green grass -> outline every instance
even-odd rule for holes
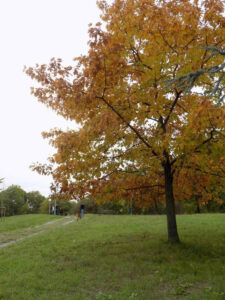
[[[62,217],[51,215],[37,215],[32,214],[28,215],[20,215],[11,217],[7,217],[1,220],[0,223],[0,244],[8,242],[25,236],[35,232],[40,231],[39,226],[48,223],[48,222],[57,221],[62,218],[63,219]],[[54,224],[50,225],[49,223],[49,226],[53,226]]]
[[[27,215],[22,215],[7,217],[2,220],[0,218],[0,235],[3,234],[11,232],[20,230],[25,228],[37,226],[43,224],[47,222],[53,221],[61,217],[58,216],[42,214],[29,214]]]
[[[88,215],[80,221],[71,223],[66,226],[58,227],[8,247],[0,249],[0,299],[39,299],[43,300],[68,299],[94,299],[98,300],[109,299],[121,300],[136,299],[225,299],[224,279],[225,271],[225,215],[216,214],[212,215],[190,215],[178,216],[178,226],[182,245],[172,245],[167,243],[166,224],[166,216],[102,216]]]

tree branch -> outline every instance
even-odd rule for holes
[[[154,156],[158,156],[158,154],[153,150],[151,145],[147,142],[135,128],[127,121],[126,120],[110,103],[105,99],[104,94],[102,95],[104,96],[96,96],[96,99],[99,99],[103,101],[117,116],[130,128],[143,143],[151,150]]]
[[[163,187],[165,186],[158,184],[154,185],[144,186],[142,186],[130,188],[126,188],[125,190],[132,190],[145,189],[157,187],[165,188]]]
[[[177,92],[176,90],[176,96],[173,102],[168,115],[167,116],[164,121],[164,125],[166,128],[166,124],[167,124],[172,113],[175,107],[180,96],[182,92]]]

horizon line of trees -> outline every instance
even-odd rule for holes
[[[81,204],[85,204],[85,213],[104,214],[135,214],[144,215],[153,214],[151,215],[157,214],[161,215],[166,214],[166,206],[164,201],[158,199],[154,199],[154,202],[151,202],[143,208],[138,205],[138,198],[133,198],[129,203],[124,199],[119,199],[115,201],[107,201],[103,203],[98,201],[95,199],[88,197],[76,202],[74,201],[70,201],[63,199],[57,199],[56,203],[58,210],[62,212],[63,215],[72,214],[76,214],[79,212]],[[213,198],[207,202],[201,201],[200,196],[198,197],[193,194],[190,199],[185,202],[181,201],[177,201],[175,204],[177,214],[183,214],[216,213],[225,213],[225,192],[220,194],[222,202],[219,202]],[[51,209],[49,212],[49,204],[51,208],[54,204],[54,200],[50,201],[47,198],[41,205],[40,209],[40,213],[45,213],[43,214],[51,213]]]
[[[98,203],[92,199],[86,198],[73,205],[76,212],[79,208],[80,204],[85,204],[86,210],[87,212],[96,213],[107,213],[107,211],[112,213],[119,214],[166,214],[166,206],[165,201],[155,199],[155,200],[144,207],[139,207],[141,206],[137,204],[139,200],[134,198],[129,203],[124,199],[119,199],[113,202]],[[184,202],[182,201],[176,201],[175,204],[177,214],[214,213],[225,213],[225,191],[221,195],[221,202],[219,202],[212,198],[212,199],[206,202],[202,202],[196,195],[192,195],[190,199]]]
[[[95,199],[85,198],[77,202],[72,202],[65,199],[57,199],[56,202],[58,208],[63,215],[68,214],[76,214],[79,210],[81,204],[84,204],[86,213],[115,214],[166,214],[166,209],[165,202],[155,198],[154,201],[144,207],[140,207],[138,204],[139,199],[134,197],[129,203],[123,198],[116,200],[118,201],[101,203]],[[50,201],[38,191],[25,192],[19,185],[12,185],[0,192],[0,208],[5,207],[5,215],[8,216],[37,213],[52,213],[51,207],[54,206],[55,200]],[[220,196],[222,201],[219,203],[213,198],[205,203],[194,194],[185,202],[179,201],[175,202],[177,214],[211,213],[225,213],[225,191]]]
[[[11,216],[15,215],[26,214],[39,213],[41,205],[47,198],[38,191],[25,192],[19,185],[11,185],[6,189],[0,192],[0,207],[5,209],[5,216]]]

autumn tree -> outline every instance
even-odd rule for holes
[[[49,65],[38,65],[34,68],[27,68],[26,73],[42,85],[32,90],[33,94],[43,103],[67,119],[74,120],[80,125],[80,129],[67,131],[54,130],[44,135],[56,149],[56,153],[50,159],[49,165],[36,164],[33,168],[43,174],[51,174],[54,179],[53,191],[63,193],[69,197],[102,191],[111,181],[111,194],[118,190],[120,179],[129,175],[129,179],[123,185],[123,190],[135,189],[137,186],[132,174],[145,173],[145,185],[153,186],[160,185],[160,192],[165,193],[167,215],[168,239],[172,242],[179,242],[175,212],[175,197],[185,198],[184,193],[190,191],[189,184],[185,179],[185,169],[192,179],[200,173],[207,175],[200,180],[207,186],[209,176],[215,175],[223,181],[224,177],[219,167],[224,160],[223,151],[225,116],[224,105],[215,108],[215,96],[200,95],[196,89],[187,95],[182,87],[173,84],[165,88],[165,82],[203,68],[208,69],[223,62],[223,56],[213,56],[206,48],[207,46],[224,48],[225,22],[223,1],[219,0],[194,1],[190,0],[115,0],[111,5],[102,0],[97,2],[102,12],[101,21],[94,26],[90,25],[89,32],[89,53],[76,58],[74,66],[63,67],[61,59],[52,59]],[[203,73],[200,80],[196,80],[196,85],[203,90],[211,81],[209,74]],[[143,197],[143,205],[147,199]],[[182,180],[184,187],[179,185]]]

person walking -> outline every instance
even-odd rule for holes
[[[81,204],[80,209],[80,217],[82,218],[84,215],[85,209],[85,205],[83,204]]]

